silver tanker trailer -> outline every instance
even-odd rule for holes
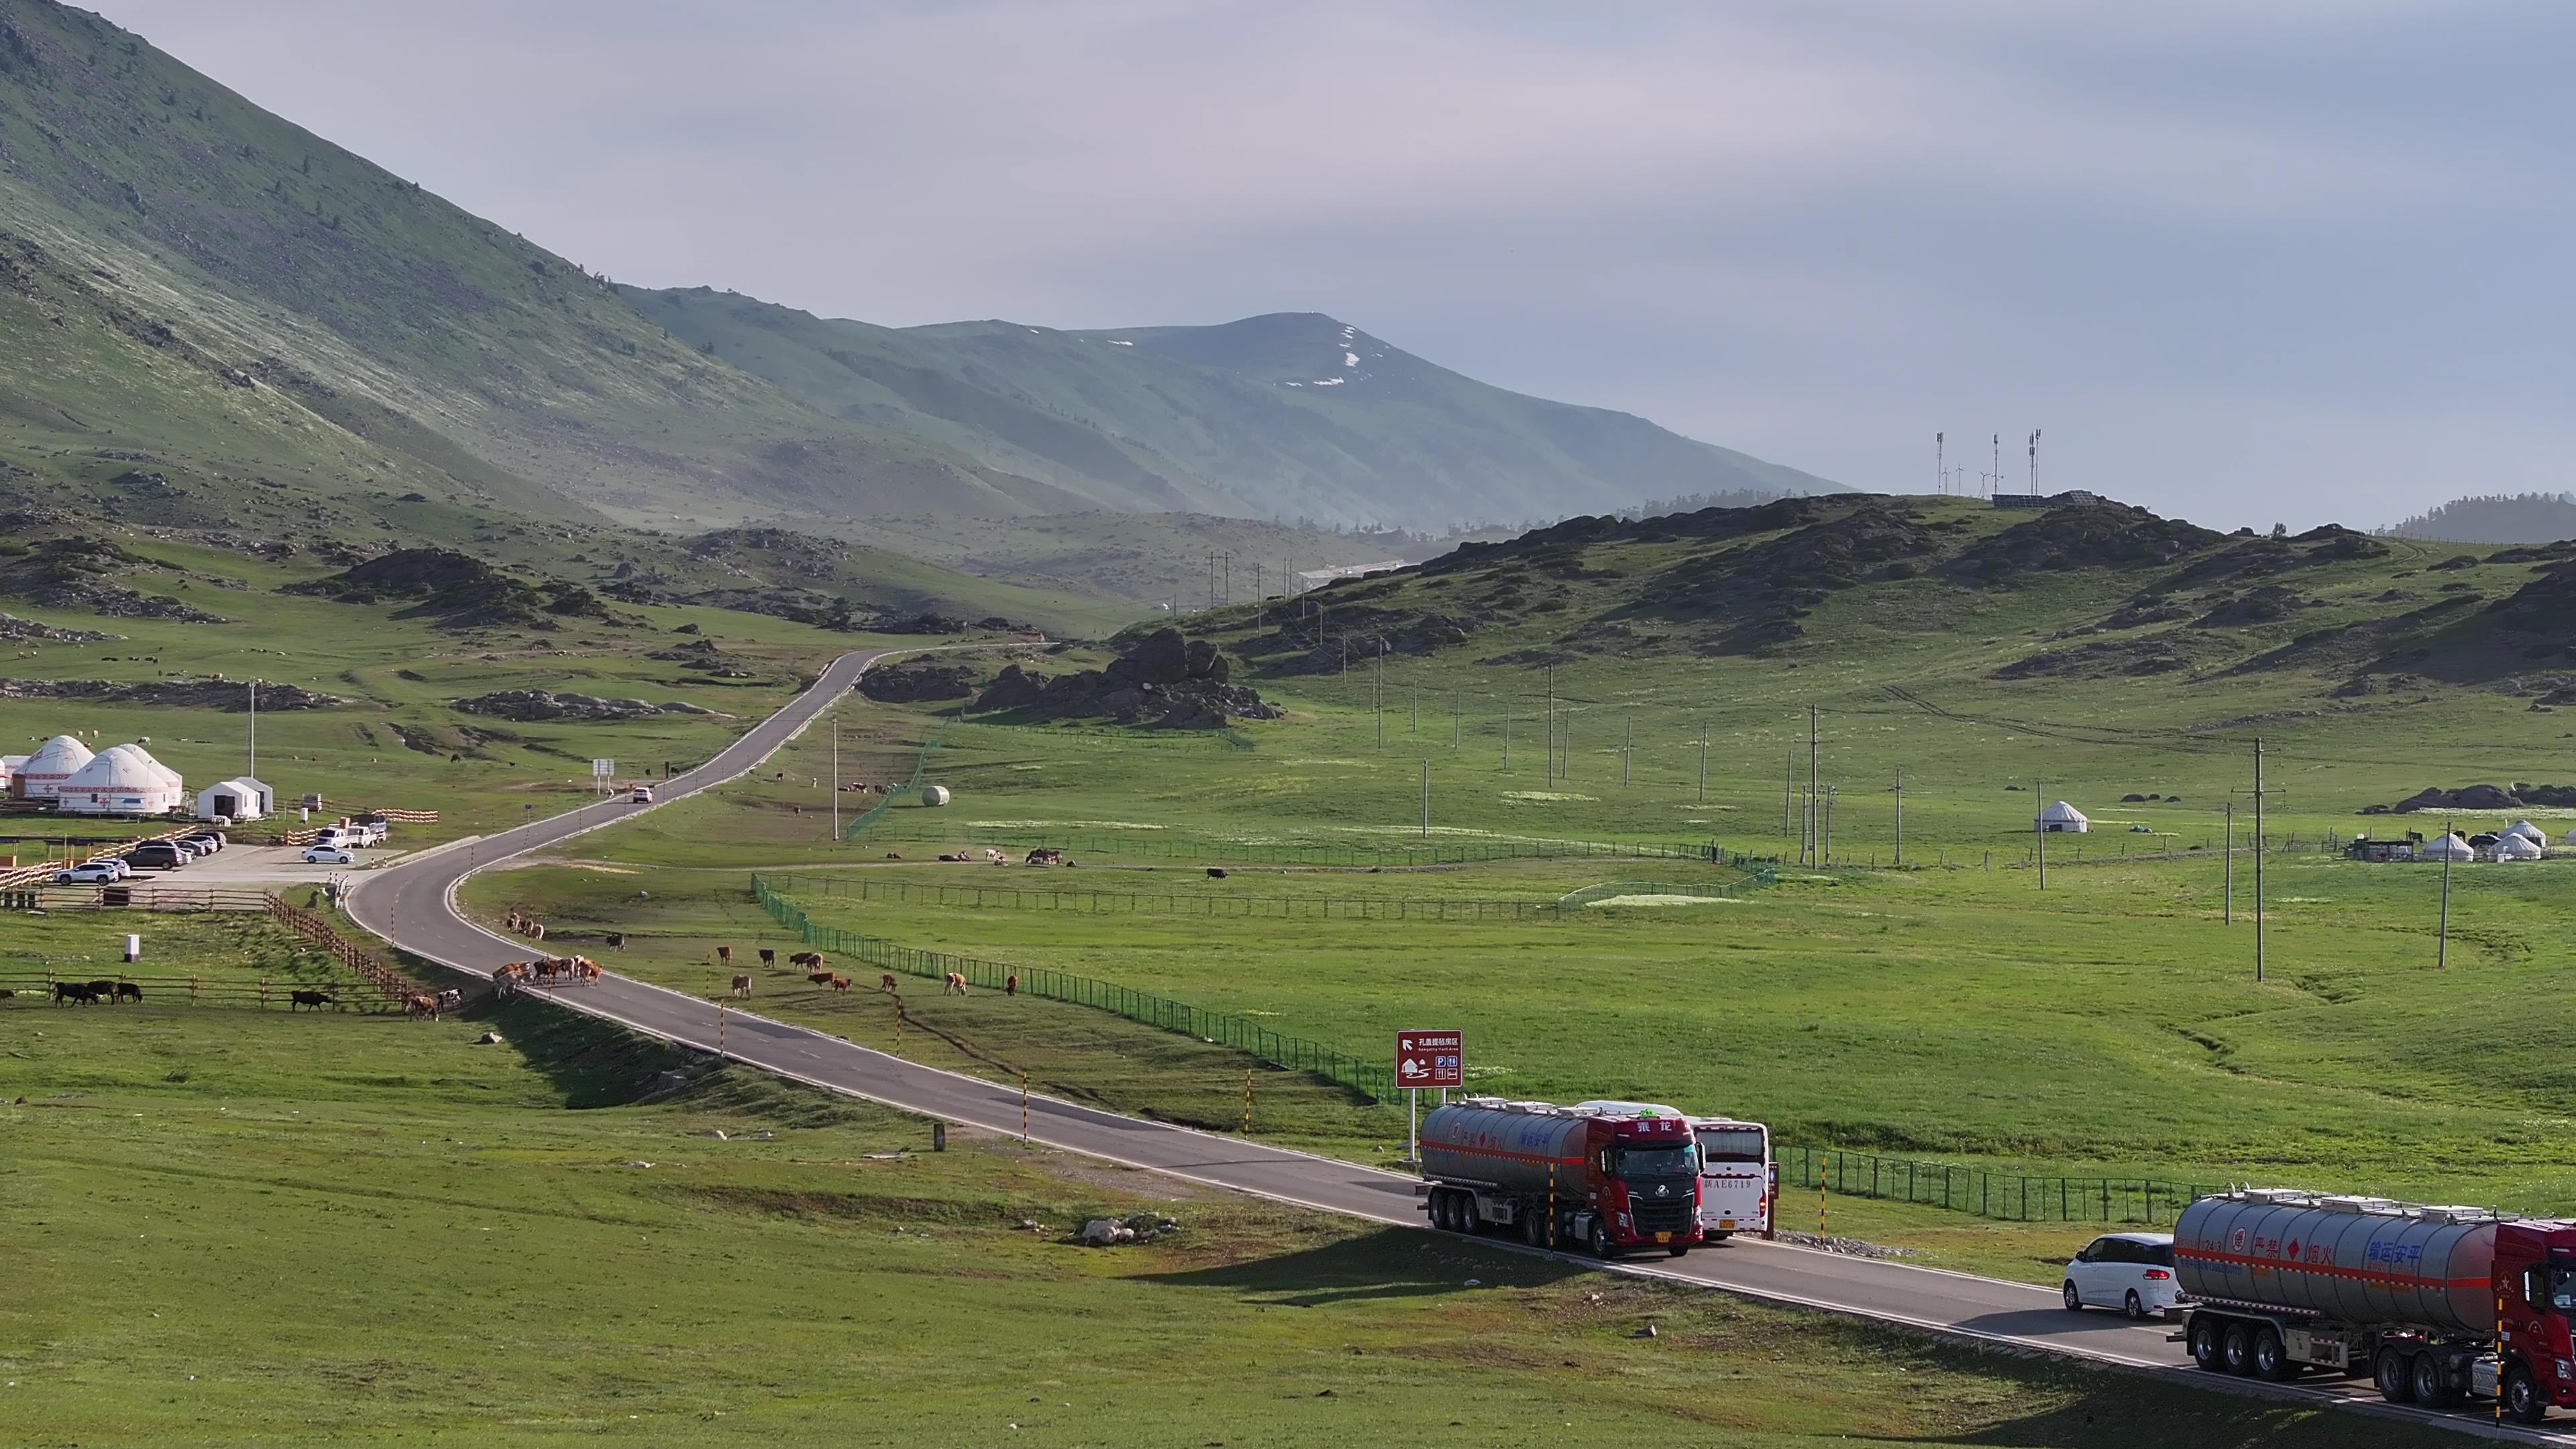
[[[2188,1309],[2178,1336],[2201,1368],[2280,1381],[2310,1366],[2348,1374],[2369,1373],[2386,1399],[2438,1407],[2472,1394],[2504,1393],[2504,1409],[2527,1424],[2542,1421],[2552,1404],[2576,1406],[2576,1345],[2570,1342],[2570,1320],[2576,1317],[2576,1222],[2517,1218],[2482,1208],[2426,1206],[2278,1189],[2243,1189],[2194,1201],[2175,1225],[2176,1279]]]

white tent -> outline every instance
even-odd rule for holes
[[[2045,833],[2088,833],[2091,824],[2087,816],[2067,802],[2060,800],[2039,812],[2034,821],[2035,830]]]
[[[2529,861],[2542,859],[2545,854],[2545,848],[2541,843],[2516,833],[2508,832],[2501,835],[2495,848],[2497,860]]]
[[[2522,838],[2543,846],[2547,844],[2546,832],[2529,820],[2525,819],[2517,822],[2505,830],[2503,834]]]
[[[24,799],[53,799],[61,784],[93,761],[93,753],[84,743],[69,735],[59,735],[50,739],[12,772],[11,792],[14,797]]]
[[[24,755],[0,755],[0,795],[5,795],[8,791],[13,774],[25,764],[30,756]]]
[[[137,746],[120,744],[98,754],[55,789],[56,808],[64,813],[114,815],[160,815],[179,809],[186,803],[185,789],[178,777]]]
[[[198,793],[196,800],[196,814],[201,819],[227,818],[238,823],[257,819],[274,812],[275,805],[273,789],[251,777],[239,777],[213,785]]]
[[[2455,832],[2426,841],[2419,854],[2422,860],[2468,862],[2475,860],[2475,851],[2462,836]]]

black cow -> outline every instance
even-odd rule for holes
[[[139,985],[130,982],[120,981],[115,984],[113,992],[114,999],[118,1001],[131,1000],[139,1004],[143,1001],[143,993]]]
[[[324,991],[299,989],[292,992],[290,1000],[290,1011],[300,1007],[309,1006],[317,1009],[336,1004],[336,998]]]
[[[87,984],[70,982],[55,982],[52,989],[56,1005],[74,1002],[82,1004],[96,1004],[99,998],[97,990]]]

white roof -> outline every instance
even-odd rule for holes
[[[2509,835],[2521,837],[2545,845],[2547,841],[2546,832],[2529,820],[2524,819],[2508,827],[2503,833]]]
[[[107,753],[125,752],[137,759],[149,770],[153,772],[166,784],[182,785],[182,777],[176,772],[160,762],[138,743],[128,743],[111,747]]]
[[[2496,850],[2499,859],[2532,860],[2541,859],[2545,853],[2543,844],[2517,834],[2507,833],[2499,838]]]
[[[2453,833],[2431,839],[2423,845],[2421,852],[2426,858],[2435,859],[2470,860],[2474,858],[2474,851],[2460,835]]]
[[[79,740],[69,735],[58,735],[45,742],[35,753],[24,760],[17,773],[32,776],[67,776],[87,765],[94,757],[93,752]]]
[[[2036,819],[2045,822],[2089,823],[2089,817],[2066,801],[2060,800],[2040,811]]]
[[[62,783],[64,791],[101,791],[157,793],[167,790],[175,778],[148,755],[129,745],[118,745],[100,753]]]

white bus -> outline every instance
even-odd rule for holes
[[[1763,1124],[1724,1118],[1690,1118],[1690,1123],[1700,1151],[1702,1182],[1701,1218],[1706,1239],[1714,1243],[1736,1232],[1759,1233],[1769,1229],[1776,1183],[1768,1129]]]
[[[1769,1132],[1763,1124],[1727,1118],[1689,1117],[1671,1106],[1629,1101],[1595,1100],[1578,1103],[1574,1108],[1618,1115],[1684,1117],[1693,1130],[1701,1165],[1701,1220],[1706,1241],[1717,1242],[1737,1232],[1760,1233],[1769,1229],[1776,1185]]]

